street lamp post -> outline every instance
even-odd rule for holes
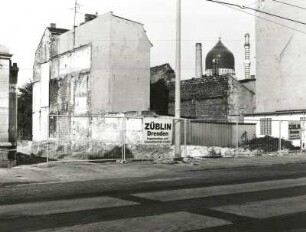
[[[177,0],[177,9],[176,30],[176,70],[175,91],[175,159],[180,159],[181,157],[181,132],[180,123],[181,111],[180,107],[181,103],[180,98],[180,90],[181,70],[181,0]]]

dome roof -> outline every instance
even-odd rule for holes
[[[221,39],[220,37],[218,42],[207,55],[206,58],[206,70],[209,69],[213,69],[213,61],[214,59],[218,59],[219,61],[219,68],[224,69],[231,69],[235,70],[235,60],[234,56],[230,50],[226,47],[225,47],[221,41]]]

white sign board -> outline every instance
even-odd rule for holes
[[[289,129],[288,127],[289,140],[297,140],[301,138],[301,122],[299,121],[289,121]]]
[[[170,144],[172,143],[173,125],[173,120],[171,119],[150,118],[149,118],[144,118],[143,121],[143,130],[144,142],[145,144],[160,145],[165,145]]]

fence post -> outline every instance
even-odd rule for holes
[[[239,115],[237,115],[236,128],[236,140],[237,138],[236,148],[239,148]]]
[[[123,149],[122,160],[125,161],[126,161],[126,117],[124,114],[123,123]]]
[[[47,167],[49,167],[49,138],[47,138]],[[48,137],[49,137],[49,136],[48,135]]]
[[[282,121],[279,121],[279,146],[278,150],[281,151],[282,149],[282,145],[281,132],[281,127]]]
[[[57,143],[56,144],[58,149],[59,144],[60,134],[59,132],[60,128],[59,116],[58,111],[56,117],[55,115],[56,119],[56,135]]]
[[[186,158],[187,156],[187,120],[185,117],[184,122],[184,154]]]

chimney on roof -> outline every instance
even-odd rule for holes
[[[86,23],[96,18],[97,18],[98,15],[96,14],[85,14],[85,23]]]
[[[202,57],[202,44],[200,43],[196,43],[196,65],[195,74],[195,78],[202,78],[203,74]]]
[[[56,24],[55,23],[51,23],[50,26],[50,28],[56,28]]]

